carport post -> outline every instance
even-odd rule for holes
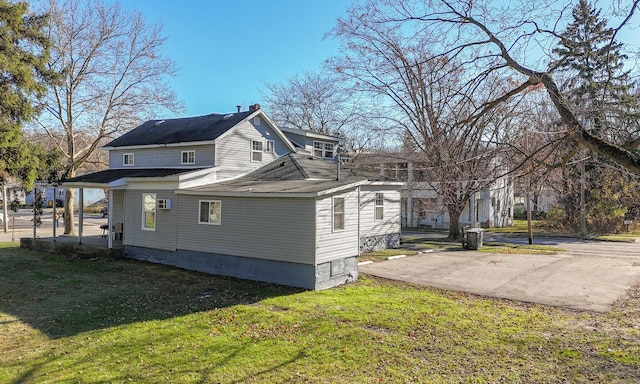
[[[53,242],[56,242],[56,223],[57,225],[56,215],[57,205],[56,207],[57,191],[57,187],[54,187],[53,190],[52,210],[53,234]]]
[[[112,249],[113,247],[113,239],[114,233],[113,235],[112,219],[113,215],[112,214],[113,190],[109,188],[108,195],[108,214],[107,221],[108,231],[107,229],[108,237],[108,249]]]
[[[79,188],[79,217],[78,222],[79,220],[78,231],[78,244],[80,245],[82,244],[83,226],[83,209],[84,203],[83,192],[84,188]]]

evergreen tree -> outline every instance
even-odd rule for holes
[[[45,16],[28,14],[28,3],[11,3],[6,0],[0,0],[0,182],[4,183],[10,178],[19,175],[13,174],[15,170],[24,168],[29,162],[28,156],[29,149],[22,138],[21,124],[32,118],[37,111],[36,102],[45,92],[47,83],[54,78],[53,74],[47,70],[46,64],[48,60],[48,39],[43,30],[45,23]]]
[[[628,58],[622,51],[623,45],[613,39],[615,31],[607,26],[607,21],[601,18],[600,11],[591,6],[587,0],[580,0],[572,11],[573,21],[561,35],[561,45],[552,51],[558,58],[551,63],[552,68],[564,75],[565,80],[562,84],[563,90],[573,105],[574,110],[591,128],[615,141],[625,140],[627,137],[617,137],[614,123],[618,123],[637,106],[638,100],[637,96],[633,91],[633,84],[630,79],[629,70],[624,71],[624,60]]]
[[[624,69],[624,60],[628,58],[622,51],[623,46],[614,39],[615,31],[607,26],[607,21],[601,17],[601,13],[586,0],[581,0],[572,10],[573,20],[561,34],[561,44],[552,51],[558,58],[551,63],[551,68],[560,73],[564,79],[562,88],[576,116],[597,135],[619,144],[627,142],[632,136],[626,127],[630,127],[629,122],[637,118],[638,97],[628,71]],[[623,174],[613,171],[612,163],[592,153],[586,165],[587,172],[585,176],[588,190],[586,196],[587,213],[590,218],[591,228],[602,232],[607,227],[613,229],[616,225],[615,221],[602,219],[624,216],[624,208],[617,200],[621,194],[611,188],[621,187],[625,184]],[[579,222],[580,171],[578,164],[566,168],[564,174],[566,187],[559,200],[563,204],[568,224],[577,227]],[[601,191],[609,191],[605,196]]]

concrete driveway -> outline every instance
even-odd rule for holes
[[[410,282],[433,287],[482,295],[577,309],[604,312],[608,311],[617,299],[636,283],[640,282],[640,243],[619,243],[556,239],[536,239],[533,243],[553,245],[567,250],[556,255],[522,255],[481,253],[476,251],[439,251],[359,266],[360,272],[390,279]],[[507,242],[514,239],[494,239]],[[513,242],[528,241],[525,239],[517,239]]]

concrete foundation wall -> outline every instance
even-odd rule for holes
[[[242,257],[185,250],[167,251],[126,245],[123,250],[123,256],[134,259],[175,266],[181,268],[214,274],[279,284],[315,290],[325,289],[356,280],[358,276],[356,257],[324,263],[317,266],[287,262]]]
[[[48,252],[59,253],[75,257],[90,259],[95,257],[110,258],[121,258],[122,254],[121,249],[110,249],[79,244],[75,242],[55,242],[48,239],[45,240],[29,238],[20,238],[20,247],[24,249],[28,249]]]
[[[376,236],[362,237],[360,240],[360,252],[371,252],[373,251],[391,248],[396,248],[400,246],[401,233],[391,233],[393,234],[388,234]]]

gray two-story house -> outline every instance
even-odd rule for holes
[[[148,121],[106,145],[111,167],[107,170],[70,179],[64,185],[79,188],[106,188],[109,192],[109,247],[119,246],[126,257],[171,265],[211,273],[314,289],[323,289],[357,279],[357,257],[361,251],[400,245],[400,183],[374,180],[336,161],[340,138],[299,130],[280,130],[256,104],[245,112],[163,120]]]

